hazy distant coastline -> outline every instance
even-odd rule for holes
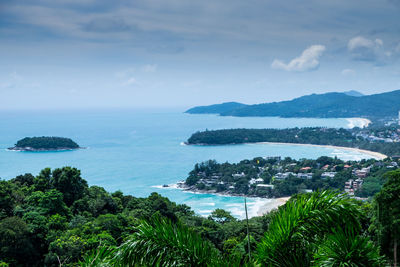
[[[400,108],[400,89],[394,91],[369,95],[356,94],[359,92],[333,92],[321,94],[313,94],[303,96],[286,101],[272,102],[257,104],[246,104],[235,102],[229,102],[205,106],[198,106],[188,109],[185,113],[196,114],[218,114],[222,116],[251,117],[259,117],[276,116],[288,118],[345,118],[362,117],[373,118],[396,117]]]

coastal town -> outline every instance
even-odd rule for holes
[[[372,142],[376,142],[393,143],[400,142],[400,129],[397,125],[393,124],[392,125],[383,127],[381,128],[369,128],[358,130],[353,130],[353,135],[357,137],[363,138],[365,140]]]
[[[246,196],[269,197],[281,197],[290,196],[297,193],[310,192],[329,188],[343,191],[354,197],[370,197],[378,191],[384,181],[380,178],[384,173],[398,168],[398,157],[387,158],[382,160],[343,161],[339,159],[324,156],[314,160],[303,159],[299,160],[288,158],[283,158],[279,157],[260,157],[249,160],[244,160],[238,163],[218,163],[212,160],[196,164],[186,180],[179,183],[180,187],[190,191]]]

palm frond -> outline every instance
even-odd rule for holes
[[[150,223],[144,221],[137,227],[137,232],[133,234],[131,239],[120,246],[115,258],[117,263],[123,266],[224,266],[222,259],[219,253],[209,242],[202,240],[200,236],[187,227],[179,223],[175,224],[166,219],[159,218]]]
[[[305,194],[296,196],[289,201],[276,212],[271,220],[268,230],[259,244],[257,248],[257,258],[259,263],[268,266],[309,266],[311,262],[313,253],[316,249],[316,243],[324,237],[336,225],[343,225],[358,230],[360,227],[358,219],[360,213],[355,203],[345,195],[330,191],[323,191],[310,194]]]
[[[388,266],[383,257],[379,255],[379,249],[367,237],[358,235],[354,231],[348,230],[344,230],[341,228],[337,228],[335,232],[327,237],[324,243],[320,245],[318,250],[314,257],[314,266],[319,266],[328,267],[339,266],[358,267],[362,266],[369,267],[373,267]]]
[[[82,267],[108,267],[115,266],[113,263],[113,257],[115,252],[115,248],[107,246],[99,246],[97,249],[93,250],[87,254],[83,256],[83,260],[78,263]]]

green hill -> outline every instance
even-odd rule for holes
[[[222,116],[238,116],[242,117],[253,116],[269,116],[292,117],[316,117],[327,118],[350,117],[368,117],[372,118],[385,117],[392,117],[397,116],[400,106],[400,90],[395,91],[370,95],[366,95],[342,93],[335,93],[315,94],[304,96],[287,101],[276,102],[250,105],[235,103],[237,107],[226,107],[226,103],[219,105],[196,107],[188,110],[187,113],[216,113]]]
[[[225,102],[227,103],[218,104],[207,106],[200,106],[192,108],[186,111],[186,113],[195,114],[205,114],[203,113],[212,114],[219,114],[232,111],[236,109],[238,109],[247,106],[247,105],[241,103],[233,102]]]

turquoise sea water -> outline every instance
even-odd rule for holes
[[[176,202],[188,204],[199,214],[206,215],[216,208],[225,208],[240,218],[243,214],[243,199],[239,197],[218,196],[209,194],[195,194],[171,188],[161,188],[162,184],[172,184],[184,179],[195,163],[211,159],[223,162],[234,162],[258,156],[289,156],[295,158],[316,158],[322,155],[337,156],[343,159],[357,159],[368,158],[368,155],[330,148],[284,145],[256,144],[217,146],[186,146],[182,144],[193,132],[208,129],[235,128],[279,128],[313,126],[347,127],[349,122],[345,119],[303,119],[293,118],[287,119],[274,117],[256,118],[221,117],[213,115],[190,115],[174,110],[160,110],[156,111],[142,110],[111,110],[106,111],[93,111],[21,112],[0,112],[0,178],[9,179],[21,174],[29,172],[35,175],[45,167],[73,166],[80,169],[84,178],[92,185],[102,186],[109,191],[121,190],[125,193],[140,197],[148,196],[152,192],[156,191]],[[58,152],[18,152],[5,150],[18,140],[27,136],[58,136],[69,137],[88,149]],[[255,215],[261,202],[259,199],[249,199],[250,215]]]

